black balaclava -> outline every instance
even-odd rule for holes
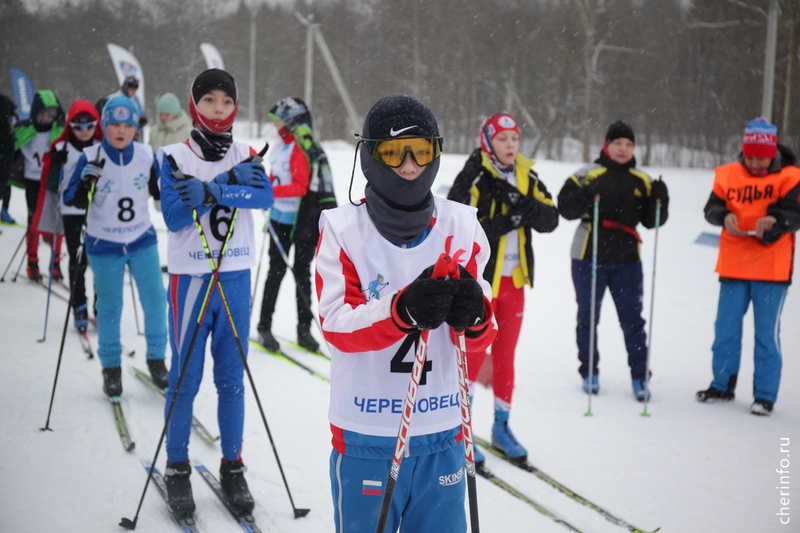
[[[382,236],[396,244],[407,244],[420,237],[430,225],[434,209],[434,199],[431,188],[441,163],[439,158],[430,163],[415,180],[409,181],[396,174],[392,168],[373,159],[370,155],[369,141],[365,141],[361,148],[361,169],[367,181],[365,192],[368,214]],[[382,99],[375,104],[366,116],[362,132],[362,138],[382,140],[404,135],[439,137],[439,130],[434,116],[430,109],[419,101],[407,95],[395,94]]]

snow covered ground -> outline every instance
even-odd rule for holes
[[[633,399],[622,336],[611,300],[606,297],[600,319],[601,391],[592,403],[593,417],[584,417],[588,401],[580,389],[574,334],[576,303],[570,276],[569,248],[576,222],[563,221],[553,234],[535,236],[536,287],[527,294],[525,321],[517,353],[516,389],[511,423],[518,437],[529,448],[531,462],[573,490],[641,529],[671,532],[800,532],[800,500],[794,487],[800,479],[791,452],[800,446],[800,300],[791,287],[783,315],[784,368],[781,394],[771,418],[750,415],[753,338],[752,313],[747,314],[738,399],[728,404],[706,405],[695,402],[694,393],[711,382],[711,348],[718,293],[715,248],[692,243],[701,232],[715,230],[703,220],[702,210],[714,179],[711,171],[649,168],[651,176],[663,175],[671,194],[670,219],[659,235],[657,295],[653,331],[651,418],[640,417],[642,406]],[[42,529],[70,532],[116,532],[121,517],[133,518],[146,476],[140,459],[153,457],[163,422],[163,399],[134,378],[130,367],[144,368],[144,337],[138,336],[127,286],[122,340],[138,354],[123,361],[123,404],[136,447],[130,454],[122,451],[108,403],[101,390],[102,378],[97,360],[87,361],[70,324],[48,433],[39,431],[46,419],[66,304],[52,300],[46,342],[40,344],[47,293],[23,278],[13,282],[0,283],[0,455],[0,532]],[[249,390],[243,457],[249,468],[247,478],[257,503],[255,515],[263,531],[298,532],[334,531],[328,473],[330,438],[327,420],[328,384],[266,354],[251,350],[249,360],[296,507],[311,508],[309,516],[295,520],[253,397]],[[489,456],[487,465],[499,476],[583,532],[621,532],[625,530],[524,472]],[[482,531],[489,532],[563,532],[564,527],[484,480],[477,480]],[[192,476],[199,529],[217,532],[240,530],[202,480]],[[172,532],[178,530],[151,486],[140,513],[137,532]],[[353,155],[351,144],[327,143],[340,204],[346,202]],[[273,332],[293,339],[296,320],[293,279],[287,275],[282,286]],[[209,365],[194,413],[216,433],[216,397]],[[577,163],[542,161],[535,167],[554,196]],[[477,435],[489,439],[492,417],[492,391],[476,390],[475,425]],[[189,452],[216,473],[221,451],[193,435]],[[642,251],[646,281],[645,310],[650,308],[654,232],[644,230]],[[467,156],[445,154],[435,192],[451,184]],[[4,269],[25,230],[2,225],[0,265]],[[10,212],[21,222],[25,217],[24,193],[14,190]],[[357,170],[353,198],[362,197],[364,180]],[[308,361],[325,374],[325,361]],[[781,526],[781,507],[791,522]],[[159,244],[165,262],[166,234]],[[265,255],[260,286],[269,260]],[[250,143],[260,149],[263,138]],[[157,465],[164,467],[163,449]]]

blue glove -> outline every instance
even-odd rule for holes
[[[214,181],[221,185],[237,185],[248,186],[258,188],[264,188],[266,185],[266,172],[263,166],[260,162],[250,161],[245,161],[235,166],[230,170],[215,177]]]
[[[82,169],[80,179],[85,182],[91,180],[98,180],[103,174],[103,166],[90,162]]]
[[[186,176],[186,179],[174,182],[173,187],[178,193],[182,204],[187,207],[194,208],[201,205],[206,206],[210,206],[216,204],[221,194],[221,188],[216,182],[206,183],[192,176]]]

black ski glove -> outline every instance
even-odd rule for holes
[[[509,212],[509,217],[519,217],[519,222],[516,226],[522,226],[529,227],[533,225],[539,208],[539,203],[531,197],[523,196]]]
[[[445,322],[453,301],[454,295],[460,287],[454,279],[432,279],[433,265],[423,271],[418,278],[405,287],[395,298],[393,305],[395,312],[401,321],[417,329],[435,329]],[[397,324],[403,331],[408,329],[402,325]]]
[[[453,296],[453,300],[446,318],[447,324],[457,331],[463,331],[470,327],[477,325],[483,322],[485,318],[485,302],[483,293],[479,284],[474,278],[463,266],[459,265],[459,269],[460,279],[454,280],[458,286],[458,292]]]
[[[599,194],[602,202],[603,197],[612,195],[616,187],[614,182],[606,176],[601,176],[593,179],[585,188],[587,196],[588,203],[591,207],[594,201],[594,197]]]
[[[651,182],[651,197],[662,201],[663,204],[669,201],[669,197],[668,190],[666,185],[667,184],[660,180]]]

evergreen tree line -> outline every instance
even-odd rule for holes
[[[642,164],[712,166],[737,154],[746,122],[760,114],[769,0],[480,0],[328,0],[292,5],[240,1],[231,5],[208,0],[186,3],[163,0],[132,2],[109,0],[72,0],[34,8],[20,0],[4,0],[0,5],[0,92],[12,94],[8,66],[24,68],[38,88],[53,88],[65,104],[77,98],[97,99],[119,89],[105,45],[111,42],[132,50],[146,72],[146,113],[154,120],[156,98],[166,92],[175,92],[187,109],[189,83],[205,66],[198,44],[209,41],[219,49],[240,90],[241,116],[248,116],[250,24],[254,19],[257,32],[255,96],[257,118],[266,122],[268,109],[282,97],[304,95],[306,30],[295,17],[295,9],[318,22],[361,117],[383,95],[401,91],[420,98],[433,109],[439,119],[447,151],[466,153],[476,146],[479,124],[488,113],[510,111],[522,125],[523,153],[548,158],[594,158],[608,123],[620,117],[634,126]],[[795,149],[800,148],[800,70],[798,62],[800,8],[798,0],[781,0],[772,122],[779,126],[779,140]],[[319,51],[316,47],[312,109],[319,138],[352,140],[353,128]]]

